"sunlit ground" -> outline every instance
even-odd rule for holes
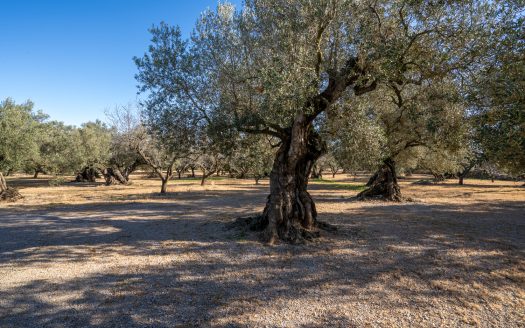
[[[525,190],[519,182],[468,180],[460,187],[452,179],[443,184],[425,185],[413,183],[428,177],[416,176],[401,180],[403,194],[416,200],[408,203],[357,202],[352,200],[366,181],[366,176],[337,175],[335,179],[326,173],[325,180],[312,182],[310,186],[321,219],[340,227],[336,234],[323,233],[320,239],[305,245],[263,245],[252,232],[225,229],[234,218],[262,211],[268,190],[267,180],[257,187],[252,180],[213,178],[204,188],[194,179],[172,180],[168,195],[159,195],[160,181],[135,175],[132,186],[105,186],[101,184],[68,184],[50,187],[48,178],[10,177],[7,182],[22,189],[23,201],[0,204],[0,327],[179,327],[205,326],[228,327],[331,327],[372,326],[393,327],[422,326],[483,326],[520,327],[525,320]]]

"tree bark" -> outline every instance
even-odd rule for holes
[[[1,171],[0,173],[0,201],[9,201],[13,202],[23,197],[21,195],[16,188],[8,188],[7,183]]]
[[[468,165],[463,167],[463,171],[458,173],[459,180],[458,183],[459,185],[463,185],[464,183],[464,178],[469,174],[473,167],[477,164],[477,160],[475,160],[468,163]]]
[[[165,178],[167,179],[162,178],[161,190],[160,192],[161,194],[165,194],[167,192],[167,188],[168,180],[170,179]]]
[[[89,182],[93,183],[97,181],[95,180],[100,177],[100,173],[98,169],[94,167],[86,166],[82,171],[78,173],[75,179],[75,182]]]
[[[215,171],[211,171],[207,173],[203,170],[203,174],[202,176],[200,185],[202,186],[206,185],[205,184],[206,179],[215,173]]]
[[[1,194],[7,190],[7,184],[5,179],[2,173],[0,171],[0,194]]]
[[[395,162],[392,158],[387,158],[377,172],[370,179],[367,184],[367,188],[357,195],[357,198],[361,199],[374,198],[379,198],[391,201],[401,201],[402,197],[399,185],[397,179],[397,175]]]
[[[112,185],[118,182],[119,183],[125,185],[129,183],[128,179],[121,173],[120,169],[116,168],[108,167],[103,172],[104,177],[106,181],[106,186]]]
[[[446,178],[444,174],[440,173],[431,172],[431,174],[432,174],[434,178],[433,177],[434,182],[442,182],[446,180]]]
[[[270,193],[263,214],[249,220],[250,229],[263,231],[263,237],[267,242],[272,243],[279,239],[294,243],[312,239],[319,236],[319,229],[336,230],[333,226],[318,221],[315,203],[307,190],[308,181],[315,161],[326,151],[326,146],[319,136],[313,129],[310,122],[305,119],[304,115],[300,115],[295,121],[287,137],[283,139],[275,158],[270,176]]]
[[[33,177],[33,179],[37,179],[40,172],[40,170],[35,170]]]

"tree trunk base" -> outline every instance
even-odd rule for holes
[[[387,159],[377,172],[370,179],[367,184],[367,188],[361,192],[355,197],[359,200],[378,199],[389,201],[400,202],[404,200],[403,199],[397,179],[395,166],[395,162],[391,159]]]
[[[72,182],[88,182],[95,183],[97,178],[101,178],[101,175],[99,170],[93,167],[85,167],[82,171],[78,173],[74,181]]]
[[[294,244],[300,244],[312,241],[321,236],[320,230],[331,232],[335,232],[339,229],[334,225],[320,221],[316,221],[313,227],[309,229],[303,227],[299,225],[294,225],[287,230],[286,238],[279,238],[282,240]],[[260,237],[262,241],[272,244],[276,242],[275,238],[267,233],[268,224],[268,218],[263,215],[256,215],[258,216],[244,217],[237,218],[234,222],[227,224],[227,229],[240,229],[244,231],[248,230],[261,233]]]
[[[0,193],[0,201],[14,202],[18,200],[23,198],[23,197],[16,188],[7,188],[7,189],[1,192]]]
[[[102,173],[104,176],[106,183],[107,186],[113,185],[118,183],[119,184],[126,185],[130,184],[128,180],[123,176],[121,172],[118,168],[114,168],[108,167]]]

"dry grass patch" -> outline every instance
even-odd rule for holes
[[[367,178],[339,175],[331,182],[312,182],[310,187],[322,219],[339,227],[336,234],[324,233],[320,239],[305,245],[262,245],[253,233],[224,229],[234,218],[262,211],[268,190],[267,184],[256,186],[251,180],[219,179],[202,188],[197,180],[171,181],[168,195],[159,195],[160,182],[136,176],[132,185],[107,187],[100,184],[68,184],[50,187],[47,179],[11,178],[8,182],[18,187],[24,198],[15,204],[0,204],[0,327],[81,327],[85,326],[158,327],[188,326],[245,327],[367,327],[445,326],[520,327],[525,320],[525,221],[525,189],[513,182],[469,180],[462,187],[452,182],[425,186],[412,183],[425,177],[418,176],[402,180],[402,193],[419,201],[411,203],[357,202],[351,201]]]

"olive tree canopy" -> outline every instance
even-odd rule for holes
[[[263,229],[267,240],[281,239],[294,242],[318,236],[318,228],[330,228],[317,220],[315,203],[307,191],[308,178],[315,161],[325,152],[326,146],[315,125],[316,119],[330,108],[348,99],[369,93],[386,83],[404,84],[419,84],[429,78],[447,74],[475,61],[477,55],[485,46],[484,39],[497,22],[499,2],[485,1],[409,2],[405,1],[295,0],[247,0],[240,10],[226,3],[203,13],[189,40],[183,40],[178,28],[163,24],[152,29],[153,38],[148,53],[135,60],[139,70],[137,77],[142,91],[149,91],[149,104],[166,103],[186,111],[188,107],[208,124],[217,119],[237,131],[270,135],[281,140],[270,176],[270,196],[263,214],[253,219],[252,227]]]

